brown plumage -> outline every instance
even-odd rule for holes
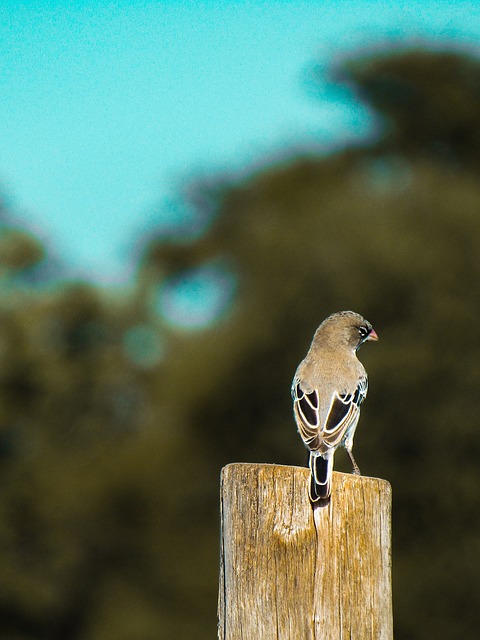
[[[378,336],[370,323],[357,313],[350,311],[343,311],[327,317],[315,332],[309,351],[298,367],[292,385],[292,395],[294,403],[294,414],[298,430],[306,447],[310,452],[309,466],[311,470],[310,495],[312,502],[328,499],[330,495],[334,453],[338,446],[344,446],[352,462],[354,473],[361,474],[352,453],[353,440],[360,413],[360,406],[367,394],[368,382],[366,371],[356,355],[357,350],[366,340],[377,340]]]

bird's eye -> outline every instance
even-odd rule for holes
[[[365,326],[363,326],[363,325],[359,327],[359,332],[360,336],[362,339],[366,338],[369,334],[370,333],[369,329]]]

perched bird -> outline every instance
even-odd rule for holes
[[[297,368],[292,385],[292,391],[294,414],[298,430],[309,452],[310,482],[310,498],[313,503],[330,497],[334,454],[340,444],[345,447],[353,466],[353,472],[359,475],[360,471],[352,454],[353,440],[360,413],[360,406],[367,395],[368,383],[366,371],[356,355],[357,349],[368,340],[378,340],[378,336],[370,323],[357,313],[350,311],[342,311],[331,315],[322,322],[315,333],[307,355]]]

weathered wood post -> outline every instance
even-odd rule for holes
[[[331,502],[328,506],[312,508],[307,495],[308,470],[304,468],[259,464],[230,464],[221,471],[221,558],[218,612],[219,640],[393,640],[391,584],[391,491],[389,483],[384,480],[334,472]]]

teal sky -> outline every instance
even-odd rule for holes
[[[124,282],[127,255],[136,237],[154,221],[161,221],[163,200],[175,194],[184,180],[216,171],[234,171],[311,142],[326,147],[367,133],[369,117],[326,83],[322,101],[308,94],[308,71],[316,60],[326,64],[340,53],[388,40],[401,41],[419,37],[476,46],[480,40],[480,2],[464,2],[335,0],[307,1],[207,1],[103,1],[2,0],[0,11],[0,72],[2,91],[0,103],[0,187],[22,220],[46,239],[76,274],[85,274],[102,283]]]

